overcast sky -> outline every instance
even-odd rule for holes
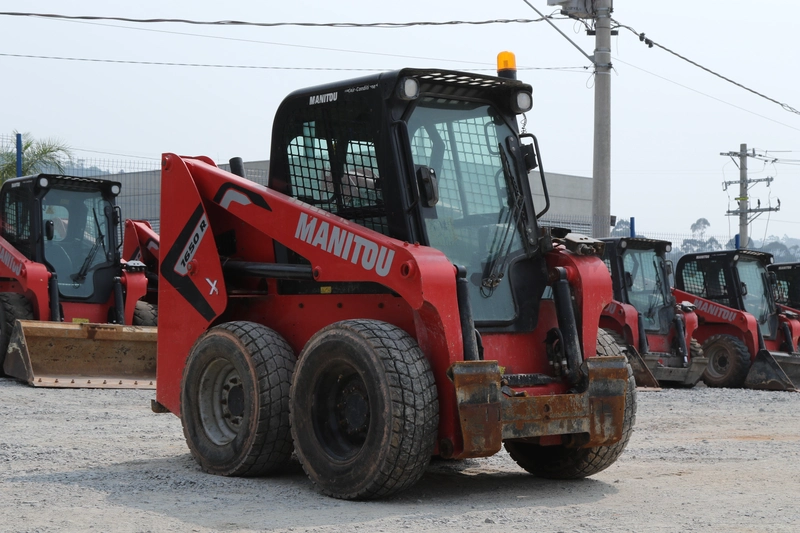
[[[57,137],[87,158],[147,157],[157,160],[162,152],[209,156],[221,163],[236,155],[248,160],[268,159],[273,115],[283,96],[296,89],[367,74],[346,69],[392,70],[408,66],[492,71],[498,51],[515,51],[521,79],[534,85],[535,107],[528,115],[528,130],[538,135],[546,171],[592,176],[593,82],[587,59],[547,23],[389,29],[211,27],[169,23],[77,22],[0,16],[0,54],[9,54],[112,60],[295,68],[289,70],[143,65],[10,57],[1,55],[0,133],[29,132],[38,137]],[[649,49],[632,33],[624,29],[613,39],[612,116],[612,215],[635,218],[639,232],[687,233],[700,216],[710,220],[709,234],[728,236],[738,232],[738,218],[725,216],[725,211],[736,208],[737,186],[723,191],[721,182],[739,180],[738,167],[720,152],[737,151],[742,143],[788,162],[773,164],[750,160],[751,178],[775,177],[770,188],[755,184],[750,195],[764,207],[780,198],[781,211],[760,217],[750,226],[751,238],[773,235],[800,238],[800,116],[703,71],[659,49]],[[785,0],[705,2],[675,0],[670,2],[615,0],[614,18],[666,47],[775,100],[800,110],[797,46],[791,44],[800,15],[800,2]],[[0,11],[153,18],[271,22],[392,22],[539,18],[522,0],[459,0],[243,2],[141,0],[137,2],[0,0]],[[567,20],[555,23],[590,55],[595,42],[577,24]],[[552,13],[545,0],[530,0],[541,12]],[[555,67],[578,67],[572,70],[542,70]]]

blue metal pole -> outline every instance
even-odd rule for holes
[[[18,133],[16,135],[16,176],[18,177],[22,176],[23,154],[22,134]]]
[[[630,225],[630,237],[636,237],[635,224],[635,217],[631,217],[629,227]]]
[[[740,249],[740,236],[741,235],[737,234],[735,236],[735,247],[737,250]]]

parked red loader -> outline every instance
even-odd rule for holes
[[[635,383],[620,347],[599,327],[601,310],[611,301],[611,280],[601,258],[602,242],[541,230],[529,187],[528,172],[537,166],[544,179],[534,136],[517,132],[517,116],[532,106],[532,87],[518,81],[460,72],[407,69],[293,92],[281,105],[274,120],[268,188],[219,169],[206,157],[163,156],[157,400],[152,407],[180,415],[189,449],[204,470],[221,475],[265,475],[284,467],[294,450],[310,479],[327,495],[345,499],[377,499],[409,487],[421,477],[432,455],[455,459],[493,455],[504,446],[523,469],[548,478],[579,478],[604,470],[618,458],[630,436],[636,409]],[[541,300],[546,286],[553,286],[554,300]]]
[[[114,202],[122,187],[118,182],[51,174],[40,174],[7,180],[0,190],[0,361],[4,373],[38,387],[155,388],[156,327],[157,312],[154,306],[139,300],[146,295],[145,265],[138,261],[121,261],[121,214]]]
[[[710,361],[702,379],[709,387],[740,387],[777,390],[796,390],[800,380],[800,354],[797,349],[800,333],[800,322],[796,314],[778,313],[773,295],[775,278],[766,271],[773,259],[771,254],[749,250],[731,250],[716,252],[687,254],[680,258],[677,266],[674,293],[677,299],[691,301],[696,307],[700,324],[694,336],[703,344],[703,351]]]
[[[122,257],[127,262],[137,261],[144,264],[144,269],[147,280],[147,294],[141,300],[157,307],[158,285],[158,267],[160,238],[147,220],[126,219],[125,224]]]
[[[635,237],[603,239],[606,244],[604,259],[612,277],[615,301],[606,306],[600,324],[624,343],[639,387],[692,387],[701,379],[708,362],[699,343],[694,337],[699,322],[693,305],[686,301],[677,302],[669,285],[670,264],[666,262],[666,255],[671,249],[671,242]]]
[[[775,276],[775,296],[776,302],[781,310],[787,314],[791,313],[800,314],[800,262],[794,263],[782,263],[769,265],[768,270]]]

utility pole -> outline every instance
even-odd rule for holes
[[[747,180],[748,176],[747,159],[747,144],[741,144],[739,155],[740,164],[739,211],[739,222],[740,248],[747,248],[749,245],[749,239],[747,215],[749,205],[748,198],[748,185]]]
[[[611,14],[613,10],[613,0],[547,0],[548,5],[561,7],[561,13],[575,19],[595,19],[594,30],[588,31],[589,35],[595,34],[595,50],[592,56],[588,55],[564,33],[545,17],[546,21],[577,48],[592,62],[595,68],[593,167],[592,235],[597,238],[608,237],[610,233],[611,218],[610,211],[611,185],[611,129],[610,125],[611,103],[611,36],[617,34],[611,30]],[[527,0],[522,0],[542,17],[542,13]]]
[[[759,202],[757,208],[750,208],[749,203],[749,188],[750,184],[761,182],[766,182],[768,186],[775,179],[771,177],[760,179],[748,179],[748,157],[757,157],[754,150],[752,154],[748,152],[747,144],[741,144],[739,152],[724,152],[719,155],[735,158],[738,157],[739,163],[740,177],[738,181],[729,181],[723,182],[723,189],[726,190],[729,185],[739,185],[739,195],[736,199],[739,205],[738,210],[727,210],[726,216],[739,216],[739,248],[746,248],[750,245],[749,232],[749,222],[764,212],[773,211],[779,211],[780,207],[780,200],[778,200],[778,206],[774,208],[772,207],[761,208]],[[756,214],[752,219],[748,218],[750,214]]]
[[[22,177],[23,161],[23,145],[22,134],[18,133],[16,135],[16,177]]]
[[[611,127],[610,123],[611,105],[611,0],[595,0],[595,21],[596,41],[594,55],[595,77],[593,176],[593,236],[597,238],[609,237],[610,233],[611,164]]]

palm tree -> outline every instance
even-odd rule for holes
[[[23,133],[22,138],[23,152],[22,163],[22,175],[29,175],[45,171],[51,171],[64,172],[64,162],[72,160],[72,155],[68,146],[64,143],[56,139],[34,139],[29,133]],[[16,147],[14,142],[0,144],[0,184],[6,180],[16,176]],[[12,139],[17,135],[16,130]]]

